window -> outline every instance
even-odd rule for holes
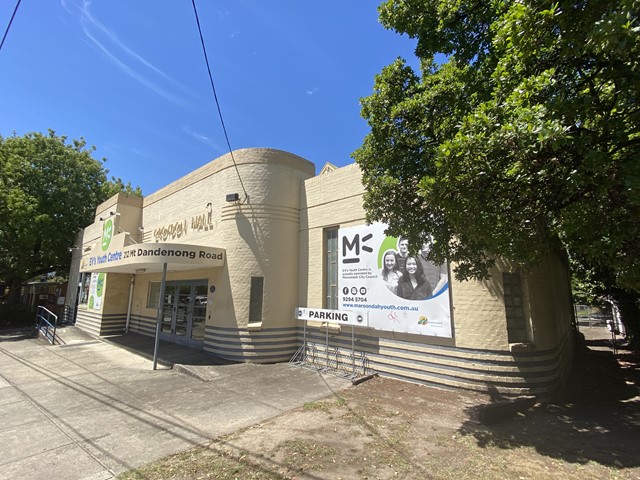
[[[330,228],[324,231],[325,256],[324,267],[325,285],[324,283],[325,295],[324,308],[331,309],[338,309],[338,228]]]
[[[502,275],[503,279],[504,299],[507,327],[508,339],[509,343],[515,343],[528,342],[528,338],[524,308],[522,283],[520,274],[503,272]]]
[[[250,305],[249,306],[249,323],[262,323],[262,318],[263,292],[264,288],[264,277],[251,277]]]
[[[161,282],[150,282],[149,285],[147,304],[147,308],[158,308],[159,304],[160,291],[161,287]]]
[[[80,281],[79,283],[80,287],[78,303],[81,304],[87,304],[89,296],[90,285],[91,281],[91,273],[80,273]]]

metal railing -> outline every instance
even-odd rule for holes
[[[75,309],[69,305],[65,305],[63,308],[59,318],[58,325],[75,325]]]
[[[48,339],[51,344],[55,343],[56,330],[58,323],[58,316],[46,308],[42,306],[38,306],[36,313],[36,328]]]

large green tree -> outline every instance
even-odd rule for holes
[[[91,222],[97,205],[113,194],[122,191],[141,196],[139,187],[134,188],[115,178],[108,179],[103,160],[97,160],[92,157],[95,147],[87,148],[86,143],[82,138],[67,143],[67,138],[50,130],[47,135],[39,133],[29,133],[23,136],[0,137],[0,280],[6,281],[10,288],[10,298],[15,301],[22,283],[35,276],[55,271],[64,272],[68,270],[71,257],[69,250],[78,230]]]
[[[640,13],[640,0],[531,1],[389,0],[378,7],[383,26],[416,39],[421,71],[416,72],[400,58],[376,77],[373,95],[362,100],[362,114],[372,129],[353,156],[362,168],[368,220],[388,222],[392,234],[406,233],[417,242],[426,232],[433,235],[433,259],[455,261],[457,277],[463,279],[484,277],[497,256],[507,258],[527,269],[551,251],[564,252],[585,272],[606,272],[608,290],[620,289],[636,297],[640,291]],[[436,63],[436,54],[445,54],[446,62]]]

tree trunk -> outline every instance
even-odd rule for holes
[[[20,298],[22,283],[20,279],[15,277],[9,279],[8,285],[9,289],[7,295],[7,303],[11,303],[16,304],[21,303],[21,298]]]

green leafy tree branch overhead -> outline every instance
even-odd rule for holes
[[[392,234],[406,234],[417,243],[428,233],[434,236],[432,254],[435,260],[451,259],[459,279],[482,278],[497,257],[507,258],[527,269],[551,252],[564,252],[581,263],[581,270],[608,271],[609,285],[636,295],[640,292],[640,76],[640,0],[541,1],[389,0],[378,7],[383,26],[416,39],[421,71],[416,72],[400,58],[376,76],[373,95],[361,100],[362,114],[372,129],[353,156],[362,168],[368,221],[386,221]],[[446,62],[436,63],[436,54],[446,54]]]
[[[87,148],[83,138],[68,142],[66,137],[56,135],[51,129],[46,136],[40,133],[30,133],[23,136],[0,137],[0,278],[9,285],[11,299],[16,300],[20,285],[32,277],[54,271],[68,271],[71,257],[69,250],[79,229],[91,222],[97,205],[119,191],[141,196],[140,187],[134,188],[113,177],[108,181],[103,161],[92,158],[95,147]]]

